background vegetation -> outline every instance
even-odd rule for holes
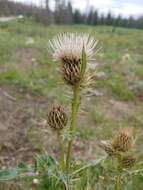
[[[0,3],[0,15],[5,15],[9,16],[14,15],[23,15],[25,16],[34,18],[35,20],[47,25],[50,24],[77,24],[98,25],[104,25],[113,26],[113,31],[114,33],[116,27],[136,28],[143,29],[143,18],[142,14],[140,17],[135,18],[132,16],[128,17],[130,18],[125,18],[120,15],[119,14],[116,18],[110,11],[107,15],[100,12],[94,8],[89,6],[87,0],[87,7],[86,12],[82,12],[77,9],[73,9],[72,5],[70,1],[62,0],[55,0],[55,9],[51,11],[49,4],[49,0],[45,0],[41,1],[42,3],[41,8],[40,6],[36,7],[35,5],[29,5],[16,2],[15,3],[11,1],[7,0],[1,0]]]

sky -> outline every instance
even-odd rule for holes
[[[137,17],[141,15],[143,15],[143,0],[71,0],[72,4],[74,8],[78,8],[82,11],[86,11],[92,7],[93,7],[101,12],[105,13],[105,14],[109,12],[109,11],[113,13],[113,14],[117,16],[119,14],[123,16],[128,17],[131,15]],[[12,0],[14,1],[18,1],[22,2],[33,3],[37,5],[41,5],[40,4],[45,1],[43,0]],[[53,0],[49,0],[52,8],[53,6],[54,8],[54,2]]]

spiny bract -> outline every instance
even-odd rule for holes
[[[120,130],[117,135],[115,135],[114,139],[113,137],[112,145],[114,149],[118,151],[125,152],[129,150],[132,146],[132,133],[130,129],[126,128],[121,130]]]
[[[48,123],[51,128],[56,130],[60,130],[64,128],[67,124],[67,120],[68,120],[67,116],[64,110],[61,106],[55,106],[55,108],[54,106],[50,112],[49,111],[48,118]]]
[[[122,159],[121,164],[123,168],[129,168],[133,167],[136,161],[136,158],[132,156],[124,156]]]

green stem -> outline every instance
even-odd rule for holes
[[[73,92],[72,108],[71,118],[70,131],[72,135],[70,140],[68,144],[67,157],[66,162],[66,166],[68,172],[70,164],[72,154],[72,150],[73,142],[75,137],[76,129],[76,123],[77,115],[79,104],[80,90],[80,86],[78,85],[74,87]]]
[[[63,171],[64,171],[65,167],[64,153],[64,145],[61,139],[60,132],[57,134],[58,137],[60,149],[60,166]]]
[[[122,156],[123,155],[118,155],[118,164],[119,164],[117,168],[117,173],[118,173],[116,178],[115,187],[114,189],[117,190],[121,190],[121,182],[122,168],[121,164]]]
[[[119,174],[116,178],[115,189],[116,190],[121,190],[121,176]]]

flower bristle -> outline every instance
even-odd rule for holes
[[[65,109],[60,106],[54,106],[50,112],[49,111],[48,118],[48,124],[52,129],[59,130],[63,129],[67,124],[68,118],[64,110]]]
[[[127,152],[132,146],[132,134],[130,129],[126,128],[127,129],[123,129],[119,131],[117,135],[115,135],[114,139],[113,137],[112,145],[116,151]]]
[[[66,32],[68,33],[63,33],[59,34],[49,41],[50,48],[54,59],[57,61],[62,61],[67,59],[72,60],[74,59],[77,60],[81,58],[82,50],[84,46],[87,57],[88,60],[94,59],[93,58],[98,41],[93,37],[92,38],[89,34],[79,33],[70,33]]]

